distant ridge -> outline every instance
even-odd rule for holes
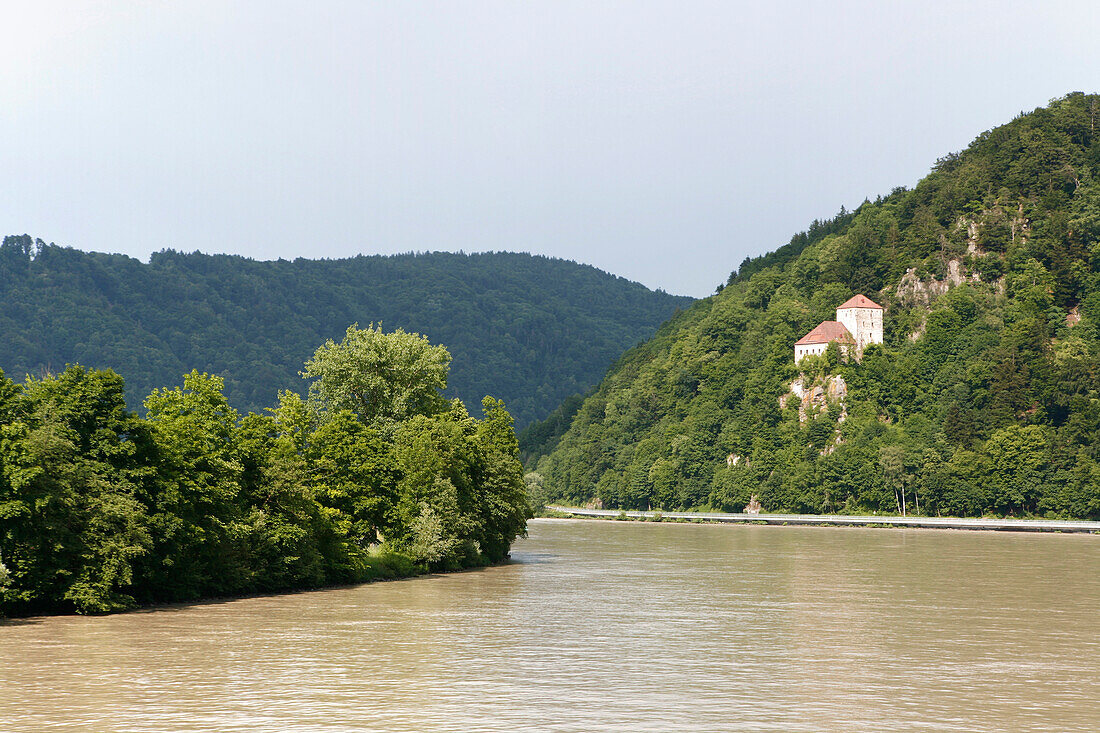
[[[164,251],[153,254],[148,265],[127,256],[78,251],[22,236],[6,236],[0,250],[0,365],[14,379],[78,362],[90,367],[114,368],[126,378],[128,399],[135,408],[153,387],[179,384],[182,374],[195,368],[224,376],[229,401],[240,410],[259,410],[274,403],[277,389],[305,389],[298,372],[307,358],[328,338],[339,339],[351,323],[381,322],[388,331],[399,327],[420,333],[448,347],[454,357],[449,392],[477,410],[485,393],[504,399],[520,427],[546,415],[569,395],[589,389],[624,350],[651,335],[659,324],[693,299],[652,290],[589,266],[547,257],[502,252],[482,254],[425,253],[327,260],[257,261],[238,256]]]

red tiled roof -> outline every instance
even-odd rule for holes
[[[882,310],[882,306],[877,304],[862,294],[857,294],[838,307],[838,309],[855,308],[865,308]]]
[[[848,329],[841,323],[836,321],[824,321],[803,337],[796,342],[796,345],[816,344],[827,343],[834,341],[849,343],[855,343]]]

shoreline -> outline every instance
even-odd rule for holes
[[[140,603],[132,607],[100,613],[81,613],[74,611],[8,616],[0,615],[0,627],[37,623],[56,618],[76,618],[85,619],[184,610],[191,607],[226,604],[239,601],[349,589],[374,584],[417,580],[444,577],[459,574],[476,572],[508,565],[513,562],[511,552],[499,562],[476,565],[449,570],[431,570],[405,575],[377,576],[354,582],[318,585],[293,588],[268,590],[237,594],[204,597],[186,600]]]
[[[683,521],[714,524],[745,524],[789,526],[840,526],[970,530],[975,531],[1046,532],[1067,533],[1100,534],[1100,522],[1081,520],[1049,520],[943,517],[859,515],[756,514],[707,512],[679,512],[607,510],[549,505],[544,509],[573,518],[639,521]]]

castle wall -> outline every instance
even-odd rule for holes
[[[853,336],[856,342],[856,350],[861,353],[865,346],[872,343],[883,344],[883,310],[876,308],[847,308],[837,310],[837,320],[845,326]]]
[[[800,362],[805,356],[822,354],[827,350],[828,343],[821,343],[819,344],[813,344],[795,345],[795,363]]]
[[[796,344],[794,348],[794,358],[796,365],[803,357],[811,355],[818,355],[826,353],[829,343],[812,343],[810,344]],[[843,342],[839,344],[841,355],[847,355],[849,346]]]

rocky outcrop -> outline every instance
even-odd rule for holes
[[[1066,318],[1066,323],[1067,327],[1072,327],[1081,321],[1080,306],[1075,304],[1068,312]]]
[[[1010,215],[1007,210],[1000,206],[996,205],[985,211],[977,219],[962,217],[957,222],[957,227],[966,230],[967,248],[968,254],[979,257],[987,253],[980,245],[980,231],[982,226],[988,226],[998,223],[1007,225],[1009,232],[1009,238],[1013,243],[1018,237],[1025,240],[1029,237],[1031,232],[1030,219],[1024,215],[1023,201],[1018,204],[1016,212]]]
[[[827,405],[838,405],[841,409],[839,421],[843,421],[847,416],[844,401],[847,395],[847,384],[841,375],[834,375],[807,383],[807,377],[803,375],[793,381],[787,394],[780,396],[779,400],[780,408],[784,409],[796,399],[798,403],[800,423],[804,423],[811,417],[815,417],[821,413]]]
[[[837,425],[834,437],[821,451],[821,455],[830,455],[843,441],[840,427],[848,417],[845,401],[848,393],[847,384],[841,375],[834,375],[808,382],[805,373],[792,382],[789,392],[779,397],[780,408],[785,409],[797,400],[799,419],[800,424],[805,424],[808,420],[819,418],[825,411],[827,407],[839,408],[840,412],[837,418]]]
[[[943,279],[932,278],[924,279],[918,276],[916,268],[909,268],[903,276],[895,291],[897,302],[905,306],[914,307],[928,307],[932,301],[944,294],[952,287],[958,286],[968,282],[980,282],[980,277],[976,274],[968,274],[960,259],[955,258],[947,261],[947,271]]]
[[[901,279],[895,291],[896,302],[903,306],[923,309],[927,310],[935,300],[952,288],[967,283],[980,283],[982,278],[976,273],[968,273],[961,260],[956,258],[948,260],[945,275],[942,279],[937,278],[923,279],[918,275],[916,268],[909,268]],[[923,334],[925,329],[923,321],[908,335],[909,341],[917,341]],[[999,292],[1003,292],[1004,283],[1002,277],[995,284]]]

